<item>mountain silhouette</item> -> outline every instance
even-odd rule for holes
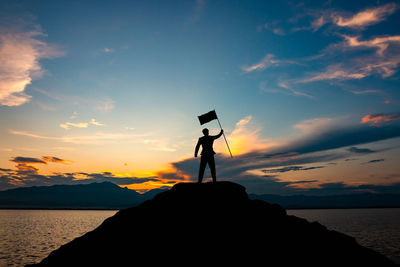
[[[255,195],[257,194],[249,194],[249,198],[254,199],[258,199],[266,201],[266,202],[278,204],[287,209],[311,209],[338,208],[377,208],[396,207],[400,207],[400,194],[379,193],[375,193],[363,192],[365,193],[360,193],[336,195],[317,196],[305,195],[297,195],[285,196],[269,194]]]
[[[341,266],[354,265],[383,266],[393,264],[390,260],[373,250],[360,246],[353,238],[341,233],[329,230],[317,222],[310,223],[304,219],[287,215],[285,210],[278,205],[258,200],[250,200],[243,186],[231,182],[201,183],[180,183],[173,186],[170,190],[160,193],[138,206],[122,210],[106,220],[96,229],[62,246],[40,262],[37,266],[125,266],[166,264],[190,266],[195,265],[221,265],[225,266],[242,264],[246,266],[261,265],[279,266],[284,264],[309,265],[336,265]]]
[[[62,185],[44,186],[24,187],[0,191],[0,208],[25,209],[122,209],[138,205],[147,200],[152,198],[157,194],[168,189],[154,189],[142,194],[130,189],[122,188],[111,182],[103,182],[101,183],[96,183],[76,185]],[[384,207],[400,207],[400,194],[378,193],[356,193],[352,194],[319,196],[303,195],[297,195],[285,196],[269,194],[249,194],[249,198],[263,200],[270,203],[277,204],[287,209],[328,208],[361,208]]]
[[[110,182],[97,183],[74,185],[60,185],[16,188],[4,191],[0,191],[0,208],[29,208],[62,209],[118,209],[130,207],[137,205],[148,199],[152,198],[158,193],[165,190],[152,190],[144,194],[140,194],[133,190],[122,188]]]

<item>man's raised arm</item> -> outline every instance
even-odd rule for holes
[[[220,137],[221,137],[221,136],[223,133],[223,129],[221,129],[220,133],[218,135],[214,136],[214,139],[216,139]]]

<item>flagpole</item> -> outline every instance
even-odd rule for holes
[[[232,159],[233,157],[231,151],[226,138],[224,133],[223,131],[223,136],[225,140],[227,146],[231,156]],[[222,127],[218,118],[217,116],[217,120],[219,125],[222,131]]]

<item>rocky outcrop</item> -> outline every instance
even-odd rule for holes
[[[115,215],[107,219],[96,229],[78,238],[54,251],[38,265],[43,266],[139,266],[143,264],[169,264],[190,266],[194,265],[235,264],[270,266],[289,264],[329,266],[329,265],[356,266],[366,265],[371,266],[383,266],[392,264],[387,258],[374,251],[361,246],[351,237],[331,230],[316,222],[311,223],[303,219],[287,215],[285,210],[277,205],[272,205],[260,200],[249,200],[244,187],[230,182],[204,183],[203,184],[185,183],[177,184],[168,191],[162,193],[136,207],[121,210]]]

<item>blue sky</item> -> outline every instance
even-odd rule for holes
[[[0,146],[1,190],[18,186],[41,185],[124,179],[123,184],[140,191],[195,179],[198,162],[191,157],[202,128],[195,117],[215,108],[235,154],[235,159],[229,159],[222,139],[216,143],[220,158],[221,180],[232,180],[245,184],[249,191],[274,193],[323,192],[327,185],[336,184],[339,190],[374,190],[374,186],[395,188],[400,181],[399,156],[399,94],[400,35],[398,27],[400,19],[400,4],[395,1],[273,1],[197,1],[73,1],[63,4],[52,1],[2,1],[0,15],[0,89],[1,137]],[[48,156],[59,159],[42,163],[34,160]],[[217,134],[218,125],[212,121],[207,127]],[[298,162],[304,165],[278,172],[277,167],[298,166]]]

